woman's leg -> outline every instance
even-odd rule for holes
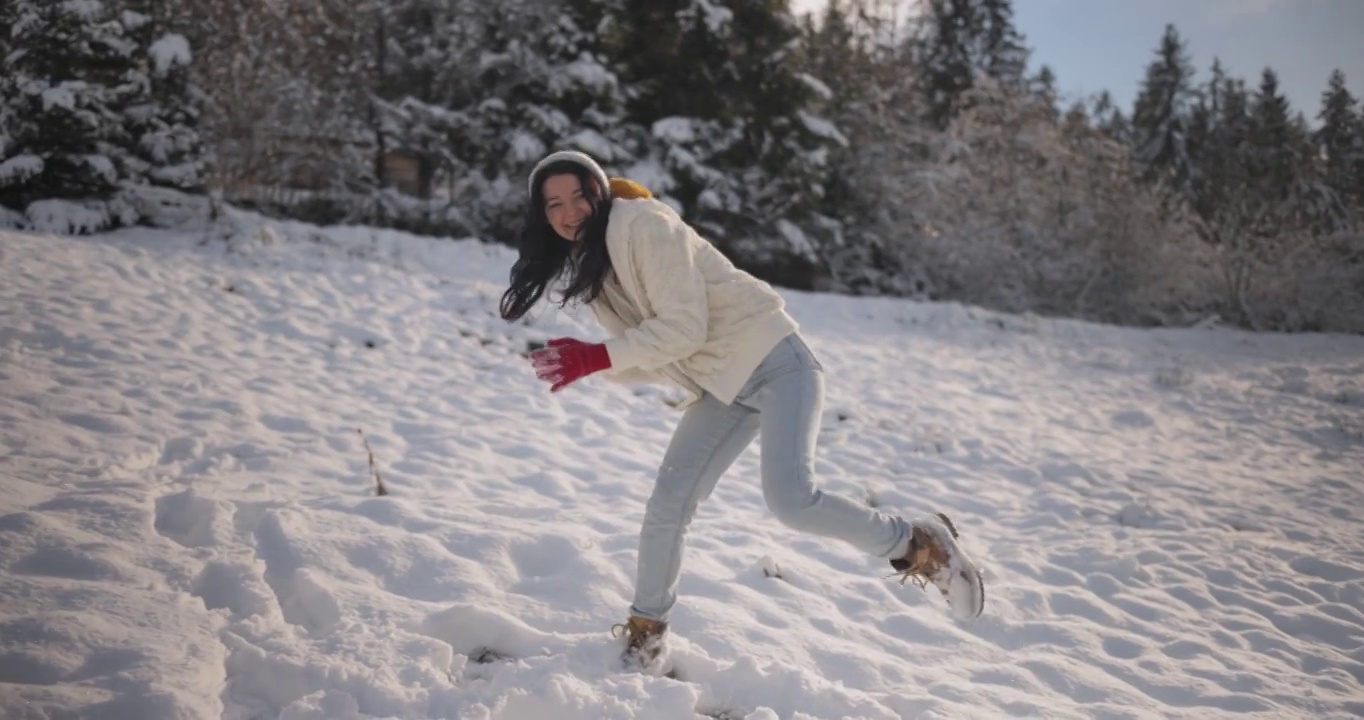
[[[762,486],[766,503],[781,522],[797,530],[843,540],[872,555],[889,558],[904,555],[909,545],[909,525],[901,519],[878,512],[867,506],[844,497],[821,492],[814,484],[814,460],[823,405],[824,387],[822,368],[800,339],[792,336],[777,347],[784,356],[771,358],[772,374],[761,379],[749,397],[743,398],[743,403],[760,411]]]
[[[683,414],[664,457],[646,511],[640,536],[635,596],[631,609],[633,615],[665,622],[676,600],[685,534],[699,503],[710,494],[720,477],[758,434],[758,416],[754,410],[737,404],[725,405],[707,393]]]

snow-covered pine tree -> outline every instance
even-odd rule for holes
[[[1223,315],[1242,325],[1259,329],[1349,328],[1334,309],[1337,299],[1356,307],[1361,302],[1355,280],[1340,275],[1341,259],[1359,251],[1341,252],[1338,236],[1322,240],[1338,223],[1341,206],[1335,194],[1321,179],[1321,172],[1304,117],[1292,115],[1272,69],[1265,69],[1258,89],[1251,93],[1240,79],[1224,78],[1214,96],[1220,107],[1207,145],[1199,153],[1200,176],[1193,204],[1201,237],[1214,249]]]
[[[1355,201],[1360,217],[1364,219],[1364,107],[1362,107],[1355,128],[1353,147],[1355,160],[1353,167],[1358,189],[1355,195]]]
[[[1049,65],[1043,64],[1035,75],[1028,79],[1029,92],[1040,107],[1051,113],[1054,119],[1059,119],[1059,109],[1057,104],[1059,100],[1059,95],[1056,85],[1056,75]]]
[[[446,86],[455,90],[437,103],[453,172],[452,200],[463,209],[469,233],[510,240],[521,225],[525,199],[524,180],[534,163],[552,149],[574,148],[594,154],[612,174],[629,175],[646,132],[624,120],[624,92],[615,68],[604,51],[601,29],[609,23],[611,5],[604,0],[520,0],[494,4],[469,2],[452,20],[475,30],[451,50],[449,67],[459,75]]]
[[[1285,202],[1291,194],[1298,176],[1297,147],[1287,99],[1280,90],[1277,75],[1272,69],[1267,68],[1262,72],[1261,81],[1252,105],[1249,165],[1251,187],[1260,200],[1275,205]]]
[[[657,165],[654,191],[674,204],[710,238],[723,245],[725,232],[722,216],[737,217],[743,210],[741,179],[725,159],[739,152],[743,98],[736,96],[734,85],[738,75],[730,47],[740,41],[733,36],[735,15],[723,0],[622,0],[613,25],[609,53],[624,82],[634,91],[627,101],[627,117],[634,123],[650,129],[650,146],[646,161]]]
[[[1220,274],[1224,313],[1229,319],[1247,323],[1251,315],[1249,298],[1258,267],[1250,230],[1260,209],[1250,192],[1249,168],[1252,128],[1250,94],[1242,79],[1223,77],[1217,94],[1220,109],[1213,123],[1215,130],[1201,153],[1201,177],[1193,203],[1197,218],[1195,229],[1203,240],[1215,250]]]
[[[127,160],[127,176],[131,179],[144,179],[151,184],[193,192],[203,192],[207,179],[208,164],[199,130],[201,94],[191,80],[192,51],[187,38],[172,26],[166,2],[159,0],[122,0],[123,12],[118,15],[128,37],[137,44],[136,62],[130,79],[147,87],[145,94],[125,110],[125,122],[132,145]]]
[[[922,37],[917,41],[924,89],[928,103],[928,119],[935,127],[944,128],[961,109],[961,98],[983,78],[989,78],[994,86],[1016,90],[1026,84],[1025,72],[1030,52],[1014,24],[1011,0],[927,0],[923,10]]]
[[[827,109],[828,87],[800,73],[799,28],[785,0],[729,0],[734,18],[728,45],[734,76],[725,91],[740,99],[738,126],[741,132],[736,152],[724,162],[740,180],[741,214],[727,222],[717,217],[726,227],[728,238],[752,239],[755,254],[772,253],[771,262],[815,262],[810,216],[818,208],[828,171],[828,152],[847,143],[841,131],[822,112]],[[805,285],[792,275],[785,281]]]
[[[1321,107],[1317,117],[1321,124],[1313,137],[1324,160],[1324,182],[1357,211],[1364,210],[1364,138],[1360,134],[1364,121],[1358,108],[1358,102],[1348,90],[1344,73],[1336,68],[1329,78],[1327,90],[1323,93]]]
[[[1321,181],[1340,202],[1340,216],[1323,228],[1329,233],[1319,239],[1315,254],[1316,266],[1307,268],[1302,281],[1306,304],[1315,298],[1315,316],[1309,315],[1318,329],[1336,329],[1358,332],[1364,330],[1364,113],[1347,88],[1344,74],[1336,69],[1330,76],[1318,117],[1322,124],[1312,138],[1312,157],[1321,159]]]
[[[1223,143],[1222,134],[1228,81],[1219,59],[1214,59],[1208,82],[1199,88],[1189,116],[1188,139],[1192,164],[1198,173],[1191,180],[1189,206],[1200,218],[1210,221],[1214,218],[1225,200],[1226,184],[1225,172],[1229,163],[1234,161],[1232,148]]]
[[[567,136],[551,138],[552,147],[567,147],[585,151],[621,175],[633,176],[648,172],[636,163],[648,152],[648,128],[626,121],[627,99],[632,91],[623,82],[609,54],[610,44],[604,37],[609,35],[619,13],[619,2],[615,0],[560,0],[565,4],[554,30],[545,37],[545,49],[551,64],[558,69],[551,78],[551,98],[569,116],[573,128]],[[653,179],[640,175],[641,181]]]
[[[1228,226],[1235,231],[1249,222],[1249,200],[1252,121],[1251,114],[1251,94],[1241,78],[1227,78],[1222,85],[1221,108],[1216,124],[1213,149],[1205,154],[1210,164],[1204,172],[1213,199],[1207,217],[1215,220],[1214,227]]]
[[[1197,173],[1188,147],[1190,111],[1195,94],[1192,84],[1193,70],[1189,62],[1185,44],[1172,23],[1166,27],[1154,60],[1149,64],[1134,106],[1132,120],[1134,157],[1149,181],[1160,183],[1174,196],[1182,200],[1190,199],[1193,180]]]
[[[628,120],[652,129],[650,160],[663,170],[657,190],[683,212],[707,237],[742,264],[763,265],[782,282],[809,285],[808,269],[776,267],[788,262],[811,262],[811,216],[823,191],[828,149],[844,140],[837,129],[816,111],[822,89],[799,75],[798,25],[781,0],[623,0],[615,27],[611,56],[630,90]]]
[[[382,195],[399,183],[420,201],[441,193],[436,187],[438,174],[453,180],[473,171],[456,163],[456,158],[470,156],[466,141],[476,145],[482,138],[469,138],[465,129],[470,119],[452,108],[465,106],[474,94],[471,68],[476,67],[483,27],[465,4],[427,0],[364,1],[362,11],[370,29],[368,47],[373,51],[369,71],[363,73],[372,103],[368,119],[375,149],[375,178]],[[410,157],[416,164],[416,183],[395,176],[382,160],[392,152]],[[466,222],[455,232],[471,232]]]
[[[833,291],[864,293],[923,294],[927,287],[897,262],[903,255],[888,246],[905,240],[897,233],[884,235],[885,209],[893,197],[901,160],[918,146],[900,131],[919,124],[919,114],[912,106],[919,102],[907,51],[896,44],[897,19],[875,0],[835,0],[828,3],[817,21],[808,16],[803,32],[802,67],[810,82],[821,88],[822,103],[819,107],[849,140],[833,148],[829,157],[829,172],[817,214],[827,220],[828,230],[815,244]]]
[[[1281,243],[1287,235],[1338,227],[1343,221],[1339,202],[1329,187],[1317,181],[1318,170],[1315,151],[1311,146],[1306,120],[1290,113],[1289,104],[1279,87],[1277,75],[1271,68],[1265,68],[1251,107],[1247,170],[1248,191],[1259,208],[1251,229],[1261,238]]]
[[[1326,180],[1324,159],[1320,148],[1313,138],[1313,131],[1304,113],[1295,111],[1291,122],[1294,156],[1297,162],[1297,173],[1293,196],[1299,228],[1319,237],[1354,227],[1354,219],[1350,210],[1348,199],[1335,190]]]
[[[1131,129],[1129,120],[1115,103],[1109,90],[1102,90],[1095,97],[1089,112],[1094,126],[1110,138],[1120,143],[1130,144],[1131,138]]]
[[[1017,87],[1025,81],[1025,74],[1030,53],[1021,34],[1014,25],[1012,0],[979,0],[981,16],[983,20],[983,31],[978,43],[975,64],[985,75],[1004,87]],[[1050,73],[1050,68],[1044,68]],[[1054,83],[1054,74],[1051,79]]]
[[[957,112],[959,99],[975,85],[972,49],[974,39],[980,32],[981,23],[973,0],[930,0],[923,10],[925,17],[925,33],[920,46],[920,60],[923,87],[927,102],[927,118],[934,127],[945,128]]]
[[[2,164],[12,158],[11,149],[17,143],[18,120],[16,116],[18,108],[12,105],[16,93],[12,86],[15,80],[11,72],[0,73],[0,193],[10,182],[17,182],[20,176],[37,170],[29,160],[30,168],[24,168],[21,161],[8,165]],[[0,7],[0,68],[7,68],[11,50],[11,36],[18,10],[17,4],[6,3]],[[23,226],[23,216],[0,201],[0,228],[13,228]]]
[[[0,85],[0,105],[6,106],[9,117],[4,154],[0,158],[0,205],[24,213],[28,227],[53,232],[93,231],[136,220],[132,207],[115,199],[121,178],[118,158],[128,143],[122,112],[142,95],[145,88],[129,78],[136,49],[106,5],[95,0],[56,2],[44,0],[12,0],[3,11],[10,52],[4,57]]]

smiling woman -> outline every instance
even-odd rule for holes
[[[612,205],[609,178],[594,161],[589,165],[581,161],[586,155],[566,151],[549,155],[535,167],[528,186],[530,198],[519,244],[520,254],[511,271],[511,284],[501,301],[501,316],[508,320],[519,319],[540,300],[551,282],[567,274],[561,301],[565,304],[574,301],[592,302],[600,293],[611,262],[605,243],[606,228]]]
[[[574,174],[561,174],[547,178],[544,183],[545,211],[548,222],[554,231],[562,238],[571,242],[577,242],[584,222],[593,214],[593,204],[588,194],[584,191],[581,179]]]
[[[802,338],[781,297],[768,284],[737,268],[668,206],[627,183],[612,183],[595,161],[580,152],[558,152],[544,159],[531,173],[529,213],[521,247],[502,306],[503,319],[514,321],[534,306],[550,282],[567,273],[563,302],[584,300],[610,336],[604,343],[557,337],[530,356],[537,376],[555,393],[590,375],[601,373],[622,381],[671,383],[690,395],[657,473],[640,532],[635,592],[626,623],[615,627],[627,636],[624,658],[631,665],[652,666],[662,651],[670,613],[677,602],[685,536],[692,518],[722,476],[755,439],[761,438],[761,482],[765,504],[780,522],[795,530],[848,544],[885,561],[907,578],[934,584],[958,617],[977,617],[984,608],[984,590],[979,570],[957,543],[953,523],[942,513],[911,520],[879,512],[851,499],[821,491],[814,481],[814,460],[824,398],[824,367]]]

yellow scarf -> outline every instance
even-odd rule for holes
[[[621,177],[611,177],[609,180],[611,197],[621,199],[647,199],[652,197],[651,192],[646,188],[637,182]]]

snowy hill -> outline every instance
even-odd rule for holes
[[[631,593],[637,532],[653,472],[677,417],[663,389],[630,389],[592,378],[551,397],[521,357],[529,343],[562,334],[599,337],[587,314],[544,311],[529,324],[505,325],[494,313],[512,255],[507,249],[364,229],[326,230],[238,215],[211,231],[126,231],[90,238],[0,234],[0,718],[258,719],[457,718],[488,720],[955,718],[1326,718],[1364,715],[1364,337],[1258,335],[1219,329],[1137,330],[987,313],[957,306],[786,293],[828,371],[828,404],[817,469],[822,486],[900,512],[947,511],[986,570],[989,603],[981,620],[953,622],[937,597],[887,578],[891,569],[850,549],[791,534],[763,509],[754,447],[721,482],[694,522],[670,657],[679,679],[617,672],[610,626],[623,620]],[[375,497],[369,450],[390,495]]]

